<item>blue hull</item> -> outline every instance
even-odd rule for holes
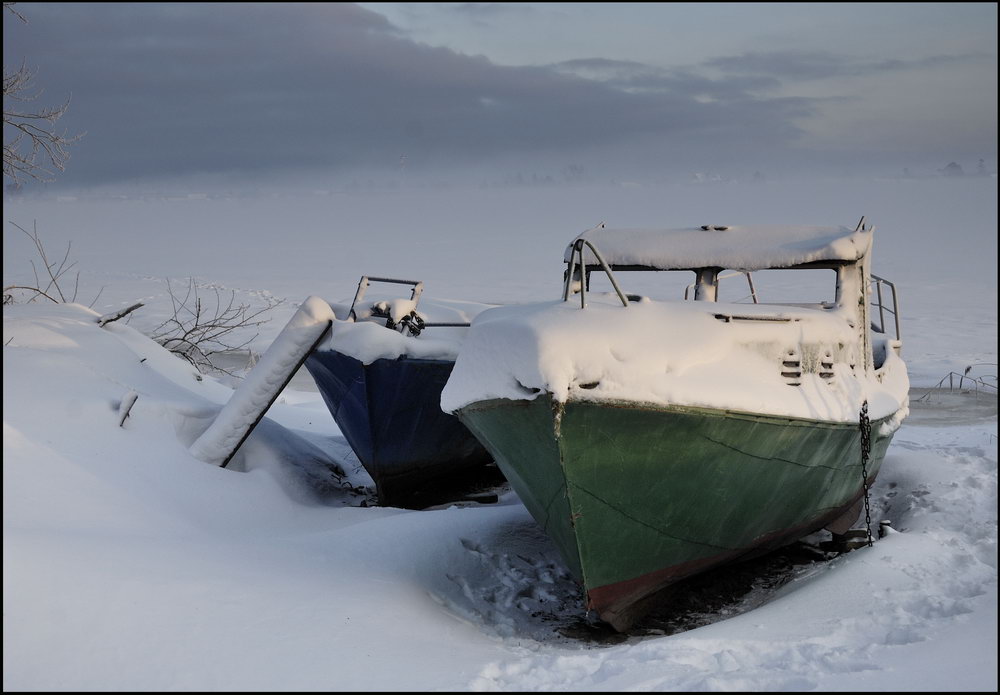
[[[339,428],[376,484],[381,505],[421,508],[453,499],[476,484],[501,482],[502,478],[488,453],[465,426],[454,416],[444,413],[440,407],[441,392],[454,366],[454,361],[402,358],[393,360],[379,359],[367,365],[358,360],[334,351],[314,351],[305,363]]]

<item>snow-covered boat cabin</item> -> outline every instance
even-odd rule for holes
[[[726,321],[793,321],[786,309],[796,307],[838,314],[857,330],[858,339],[869,355],[869,369],[878,369],[884,361],[887,348],[899,353],[901,343],[894,285],[870,272],[869,261],[874,228],[861,221],[854,230],[846,227],[771,225],[713,225],[676,229],[609,229],[602,224],[581,234],[567,247],[564,258],[567,268],[564,299],[578,292],[584,304],[593,271],[605,268],[613,273],[633,271],[675,271],[673,282],[652,281],[662,291],[651,295],[658,298],[759,305],[736,313],[722,308],[715,318]],[[624,302],[645,300],[645,296],[623,293],[610,272],[608,278]],[[617,281],[631,284],[632,277],[619,275]],[[873,340],[866,327],[876,333]],[[580,276],[587,278],[582,288]]]

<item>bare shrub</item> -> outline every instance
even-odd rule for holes
[[[27,297],[24,301],[30,304],[41,296],[55,303],[69,303],[76,302],[79,290],[79,270],[74,274],[71,282],[66,276],[76,265],[76,261],[70,261],[72,242],[68,242],[66,250],[60,260],[50,260],[47,252],[37,230],[37,223],[33,224],[33,228],[30,232],[11,220],[10,224],[30,238],[34,245],[41,267],[45,269],[40,274],[39,269],[34,260],[29,260],[34,276],[34,285],[5,285],[3,289],[3,305],[10,305],[16,303],[16,293],[26,293]],[[103,287],[89,306],[93,306],[103,291]],[[72,294],[68,289],[72,281]]]
[[[263,316],[282,302],[270,301],[263,308],[253,309],[250,304],[236,302],[235,291],[230,290],[228,299],[224,299],[218,289],[212,288],[211,298],[206,302],[201,295],[202,290],[191,277],[183,297],[175,293],[169,279],[167,283],[172,305],[172,316],[151,331],[150,337],[164,347],[185,359],[201,372],[212,371],[238,377],[237,373],[223,366],[220,355],[236,353],[245,349],[259,336],[258,328],[269,320]],[[247,367],[252,366],[256,359],[252,351],[248,351]],[[251,337],[245,337],[248,330],[255,330]]]
[[[258,328],[269,320],[264,314],[280,304],[282,300],[269,300],[265,306],[255,309],[248,303],[237,303],[235,291],[230,291],[227,299],[216,287],[207,301],[201,295],[206,288],[199,287],[191,277],[183,296],[176,294],[170,281],[166,280],[171,301],[172,315],[149,333],[151,338],[170,351],[185,359],[202,373],[215,372],[238,378],[241,372],[254,366],[258,355],[248,349],[246,362],[241,369],[235,370],[226,367],[221,357],[242,352],[259,336]],[[31,303],[42,297],[56,304],[76,302],[79,292],[79,271],[72,273],[77,264],[70,258],[72,243],[68,242],[64,254],[55,260],[50,258],[35,224],[30,232],[14,222],[9,222],[33,241],[38,260],[29,260],[34,276],[34,285],[9,284],[3,286],[2,305],[12,305],[20,301]],[[98,318],[98,325],[104,326],[123,317],[145,305],[140,302]],[[89,306],[93,307],[102,293],[103,287]]]

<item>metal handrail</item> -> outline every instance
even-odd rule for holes
[[[371,282],[378,282],[413,285],[410,300],[418,302],[423,289],[423,285],[422,281],[414,281],[398,279],[376,277],[362,276],[359,282],[357,290],[348,315],[350,320],[356,320],[355,306],[363,297],[367,289]]]
[[[581,308],[586,308],[586,301],[585,297],[587,281],[585,276],[586,272],[586,265],[584,261],[583,248],[585,244],[590,249],[606,274],[624,306],[627,307],[629,303],[627,296],[623,293],[607,263],[592,242],[583,238],[578,238],[573,243],[568,269],[564,286],[563,301],[568,301],[571,287],[576,269],[578,258],[581,276],[580,292],[581,300]]]
[[[901,335],[897,293],[894,283],[874,274],[869,275],[875,286],[875,292],[877,299],[874,303],[878,310],[880,322],[879,324],[880,332],[885,334],[885,312],[892,314],[894,321],[896,340],[900,340]],[[883,298],[882,289],[883,284],[888,286],[891,292],[892,308],[886,306]]]

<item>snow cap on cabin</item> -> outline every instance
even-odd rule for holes
[[[580,234],[567,248],[564,259],[569,262],[576,239],[584,239],[592,243],[607,263],[613,266],[641,266],[664,270],[715,267],[750,271],[768,268],[784,268],[812,262],[837,261],[857,262],[868,253],[872,242],[872,228],[860,226],[854,230],[844,227],[773,225],[708,225],[679,229],[609,229],[602,224]],[[584,247],[585,263],[592,264],[597,262],[592,252]]]

